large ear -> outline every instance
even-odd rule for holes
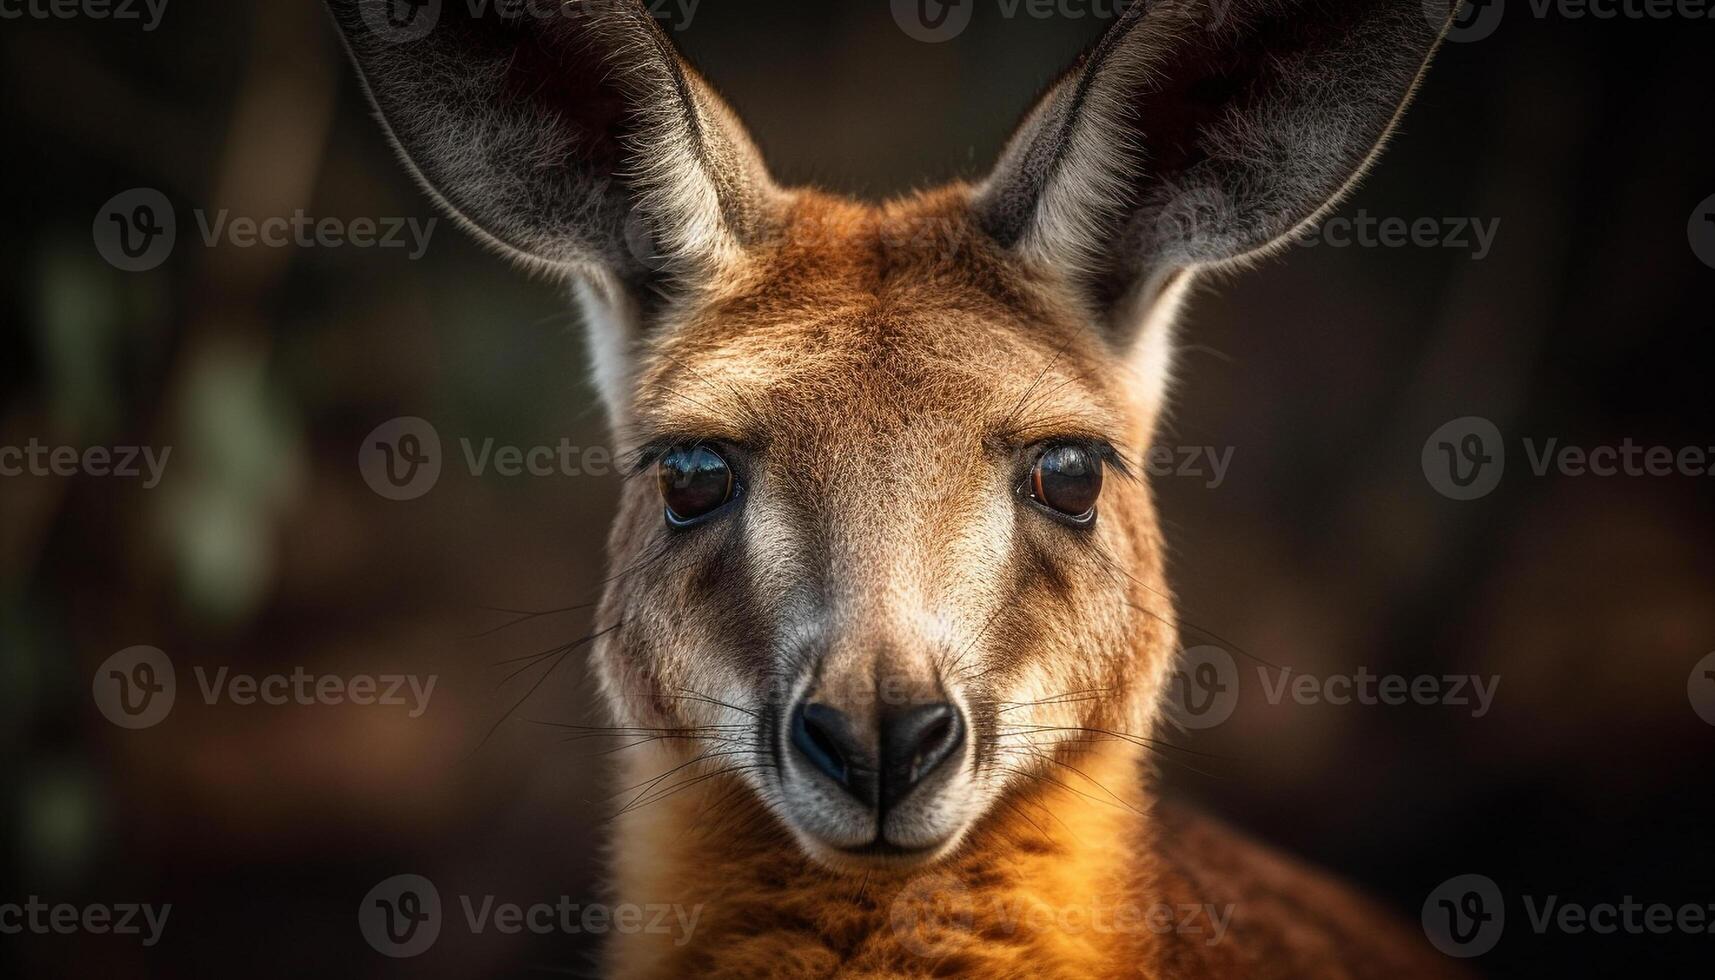
[[[1425,0],[1159,0],[1130,4],[1080,62],[1040,100],[1011,141],[995,171],[975,192],[979,219],[1003,245],[1068,274],[1122,344],[1159,319],[1148,315],[1162,296],[1176,297],[1194,269],[1232,263],[1270,249],[1332,205],[1353,185],[1393,126],[1447,25],[1445,16],[1429,16]]]
[[[585,298],[599,297],[604,324],[592,324],[600,380],[612,406],[623,369],[616,361],[636,338],[620,335],[678,282],[712,274],[747,244],[767,233],[779,195],[745,132],[727,107],[683,60],[640,0],[497,0],[483,4],[445,0],[326,0],[373,102],[407,165],[432,195],[479,236],[533,265],[577,275]]]

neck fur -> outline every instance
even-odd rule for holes
[[[749,790],[724,777],[710,778],[620,817],[612,857],[614,901],[647,907],[636,929],[615,928],[608,951],[610,975],[617,978],[708,976],[970,976],[1105,977],[1122,963],[1131,977],[1148,958],[1148,929],[1115,927],[1140,913],[1137,903],[1152,891],[1153,873],[1146,861],[1149,802],[1139,748],[1119,740],[1088,747],[1008,795],[953,855],[927,868],[835,874],[809,860]],[[636,756],[625,765],[624,785],[640,784],[686,761],[650,745],[653,757]]]

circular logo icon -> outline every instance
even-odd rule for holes
[[[375,493],[389,500],[402,501],[415,499],[429,492],[438,482],[442,466],[441,444],[437,431],[428,421],[417,417],[399,417],[382,424],[367,434],[359,451],[359,467],[364,480]]]
[[[970,25],[976,0],[890,0],[894,18],[902,30],[914,40],[927,43],[940,43],[958,37]]]
[[[113,196],[99,210],[91,227],[95,247],[104,260],[121,271],[142,272],[157,268],[172,254],[176,240],[176,219],[173,205],[161,191],[151,188],[135,188]]]
[[[1423,0],[1423,9],[1431,24],[1437,27],[1447,24],[1446,40],[1456,43],[1480,41],[1490,36],[1498,27],[1504,15],[1504,0]]]
[[[1715,269],[1715,194],[1703,200],[1692,213],[1688,226],[1688,240],[1695,255],[1707,266]]]
[[[1209,250],[1209,242],[1219,240],[1231,233],[1230,216],[1235,213],[1229,198],[1220,187],[1210,184],[1200,184],[1193,186],[1174,186],[1165,195],[1166,204],[1154,219],[1154,247],[1177,257],[1200,257]]]
[[[1688,697],[1694,710],[1702,720],[1711,725],[1715,725],[1715,653],[1710,653],[1698,662],[1690,674],[1687,684]]]
[[[443,0],[362,0],[360,7],[362,18],[373,34],[386,43],[396,44],[419,40],[432,31],[439,21]]]
[[[127,648],[112,655],[97,668],[92,683],[92,693],[98,709],[111,723],[127,729],[144,729],[159,724],[171,712],[176,696],[175,672],[171,660],[158,648],[140,645]]]
[[[437,889],[426,877],[413,874],[400,874],[382,881],[366,894],[358,911],[359,927],[368,945],[387,956],[397,958],[415,957],[428,950],[438,939],[442,923],[441,901]]]
[[[623,238],[629,253],[643,268],[656,272],[665,270],[670,263],[670,258],[658,242],[658,236],[641,210],[632,209],[628,214],[622,230]],[[695,251],[695,244],[685,243]]]
[[[1493,422],[1476,415],[1452,420],[1434,431],[1425,442],[1421,454],[1421,466],[1426,479],[1437,492],[1451,499],[1463,501],[1485,497],[1498,486],[1505,468],[1505,447],[1500,431]]]
[[[1450,879],[1439,886],[1426,899],[1422,911],[1422,924],[1428,938],[1437,949],[1449,956],[1460,958],[1480,956],[1492,950],[1499,941],[1504,928],[1504,901],[1498,885],[1491,878],[1476,874],[1467,874]]]
[[[935,873],[914,878],[901,889],[890,906],[889,921],[895,936],[903,947],[918,956],[939,959],[958,952],[974,939],[974,896],[967,886],[949,874]]]
[[[1170,677],[1165,709],[1170,719],[1184,729],[1203,730],[1213,728],[1226,722],[1234,712],[1239,698],[1240,680],[1236,661],[1224,649],[1211,645],[1200,645],[1183,650]]]

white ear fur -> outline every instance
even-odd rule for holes
[[[621,430],[628,422],[629,394],[632,382],[632,342],[644,329],[637,304],[625,290],[594,277],[579,277],[573,281],[573,296],[584,322],[584,332],[591,377],[612,426]]]
[[[1195,276],[1193,271],[1185,270],[1175,276],[1150,298],[1134,297],[1127,314],[1136,320],[1129,328],[1129,335],[1133,337],[1125,354],[1125,362],[1133,380],[1131,388],[1138,417],[1144,420],[1144,437],[1152,437],[1168,402],[1175,378],[1178,321],[1185,303],[1192,289]]]

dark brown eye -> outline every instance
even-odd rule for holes
[[[1041,455],[1032,469],[1030,479],[1032,497],[1045,506],[1077,521],[1087,521],[1093,517],[1094,508],[1103,484],[1103,462],[1097,454],[1085,447],[1074,445],[1059,445],[1050,448]]]
[[[669,523],[677,525],[689,524],[711,513],[729,500],[733,491],[733,477],[727,462],[716,452],[706,446],[697,445],[670,450],[661,457],[657,464],[658,481],[665,504]]]

